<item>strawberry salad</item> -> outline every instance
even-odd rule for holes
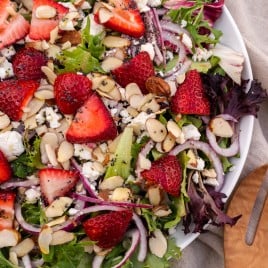
[[[169,267],[170,259],[180,259],[181,253],[174,236],[177,230],[183,230],[185,234],[192,232],[202,232],[208,223],[218,226],[235,224],[241,215],[230,218],[224,212],[224,195],[221,191],[227,173],[234,168],[230,158],[239,156],[239,120],[246,115],[257,115],[259,105],[267,96],[258,81],[247,81],[242,78],[244,56],[220,43],[222,32],[213,27],[216,20],[221,16],[224,1],[203,0],[195,1],[173,0],[110,0],[106,1],[82,0],[0,0],[0,267],[164,267]]]

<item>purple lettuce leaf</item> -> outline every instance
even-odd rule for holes
[[[263,89],[260,83],[255,80],[252,80],[248,92],[245,91],[249,82],[248,80],[242,80],[241,86],[233,82],[232,79],[227,76],[215,75],[207,74],[203,74],[202,77],[203,84],[207,95],[210,100],[211,105],[212,109],[212,115],[216,115],[220,113],[223,113],[231,115],[238,120],[242,117],[248,115],[252,115],[257,117],[257,112],[259,111],[260,105],[267,97],[266,90]]]

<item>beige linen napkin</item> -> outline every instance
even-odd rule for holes
[[[262,84],[264,88],[268,89],[268,37],[267,26],[268,0],[262,0],[255,1],[247,0],[225,0],[226,5],[236,22],[246,44],[252,65],[254,78],[258,79]],[[224,268],[223,237],[223,232],[221,228],[211,227],[209,232],[200,235],[196,240],[183,250],[181,260],[172,267],[181,268],[199,268],[203,267],[210,268]],[[268,163],[268,122],[267,118],[268,112],[268,102],[263,103],[257,119],[255,120],[253,137],[248,156],[241,175],[241,179],[254,169],[261,165]]]

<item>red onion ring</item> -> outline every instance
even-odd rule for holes
[[[125,202],[121,202],[105,201],[101,199],[98,199],[90,197],[76,193],[72,194],[73,198],[87,202],[103,205],[115,206],[122,207],[134,207],[145,208],[149,209],[153,207],[152,205],[148,204],[135,203]]]
[[[138,243],[140,239],[140,232],[136,229],[130,231],[125,235],[132,238],[131,244],[129,248],[125,254],[124,258],[116,265],[111,268],[119,268],[123,266],[127,260],[131,257],[138,245]]]
[[[162,30],[174,33],[180,35],[182,35],[184,33],[188,35],[190,38],[190,35],[188,31],[180,26],[180,25],[167,20],[162,20],[160,23],[160,24],[162,28]]]
[[[137,227],[139,231],[140,235],[140,245],[137,259],[139,260],[137,261],[143,262],[145,259],[147,255],[147,232],[141,220],[137,214],[133,213],[133,217],[132,219],[134,220]]]
[[[36,227],[26,222],[23,217],[21,209],[21,205],[17,203],[16,202],[15,209],[15,217],[20,226],[26,231],[32,234],[36,234],[40,233],[41,229],[40,227]]]
[[[94,255],[96,256],[93,258],[92,264],[92,268],[101,268],[103,262],[105,258],[105,256],[98,255]]]
[[[224,180],[224,173],[222,165],[220,159],[216,153],[211,147],[210,145],[204,142],[198,141],[190,140],[188,141],[187,141],[183,144],[177,146],[172,150],[169,153],[169,155],[177,155],[181,152],[187,149],[195,149],[203,151],[207,156],[213,164],[214,167],[217,174],[217,180],[219,184],[215,188],[216,192],[222,188]]]
[[[15,182],[15,180],[9,181],[0,185],[0,188],[3,189],[8,189],[12,188],[23,187],[27,188],[33,186],[39,185],[39,179],[37,178],[35,179],[31,179],[20,181],[16,180]]]
[[[25,254],[22,258],[23,267],[26,268],[32,268],[32,264],[29,256],[28,253],[26,256]]]
[[[227,148],[223,148],[219,146],[217,142],[216,137],[212,131],[210,129],[209,124],[206,128],[206,135],[210,145],[216,153],[222,156],[229,157],[235,156],[239,151],[240,148],[239,143],[239,135],[236,133],[234,133],[234,136],[233,136],[231,145]],[[235,128],[236,130],[236,127]]]

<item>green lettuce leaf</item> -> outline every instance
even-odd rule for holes
[[[22,205],[22,214],[24,218],[27,223],[41,225],[47,222],[47,218],[46,218],[44,210],[43,210],[41,205],[40,202],[33,204],[25,202]]]

